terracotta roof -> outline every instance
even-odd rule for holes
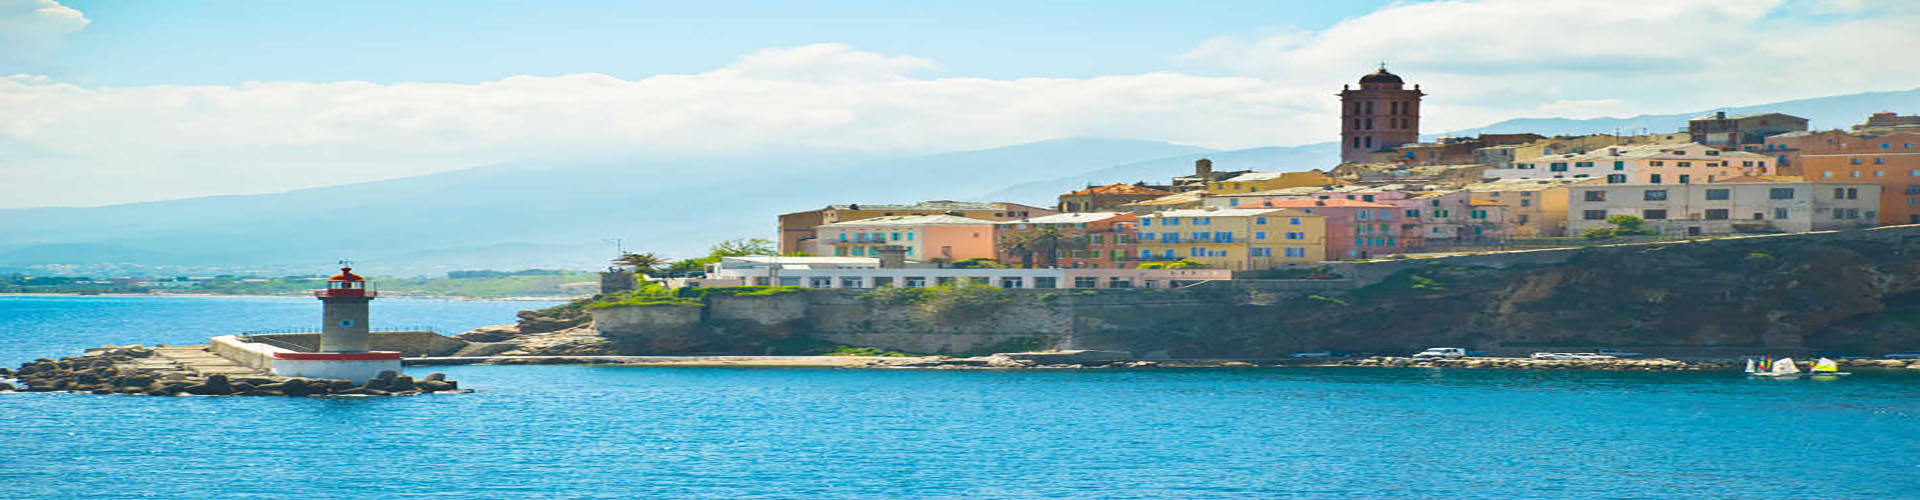
[[[911,215],[907,216],[887,216],[828,224],[821,227],[897,226],[922,225],[993,225],[992,221],[949,215]]]
[[[1109,185],[1091,187],[1087,189],[1066,193],[1066,195],[1113,194],[1146,195],[1165,196],[1173,193],[1162,190],[1127,184],[1116,183]]]
[[[1476,199],[1470,199],[1469,202],[1470,206],[1505,206],[1505,204],[1486,200]]]
[[[1095,222],[1122,216],[1129,213],[1117,212],[1076,212],[1072,213],[1065,213],[1013,220],[1002,221],[996,222],[1000,225],[1021,224],[1071,224]]]

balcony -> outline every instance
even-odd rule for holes
[[[338,297],[377,297],[378,292],[373,290],[357,289],[320,289],[311,291],[316,298]]]

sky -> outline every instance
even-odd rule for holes
[[[91,205],[261,192],[410,176],[516,160],[568,157],[777,154],[794,151],[920,154],[993,147],[1067,137],[1142,139],[1225,149],[1317,143],[1337,137],[1337,90],[1381,63],[1427,91],[1422,131],[1465,129],[1517,117],[1589,117],[1668,113],[1920,86],[1920,65],[1899,63],[1897,54],[1920,43],[1920,2],[1905,0],[1504,0],[1378,1],[769,2],[167,1],[0,0],[0,208]]]

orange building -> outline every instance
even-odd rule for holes
[[[1854,144],[1831,152],[1801,155],[1802,170],[1809,181],[1853,181],[1874,182],[1882,185],[1881,204],[1877,219],[1881,225],[1920,224],[1920,134],[1893,134],[1859,141]]]
[[[1007,266],[1112,269],[1134,267],[1137,263],[1134,257],[1136,246],[1137,214],[1126,212],[1059,213],[1058,214],[996,223],[996,234],[998,261]],[[1033,252],[1046,250],[1018,248],[1011,244],[1019,235],[1049,229],[1056,230],[1067,237],[1067,241],[1062,242],[1052,258]]]

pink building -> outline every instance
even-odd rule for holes
[[[1325,217],[1327,260],[1365,259],[1406,252],[1407,245],[1402,234],[1400,207],[1386,203],[1340,199],[1284,200],[1262,201],[1253,207],[1243,203],[1239,208],[1291,208]]]
[[[994,258],[996,253],[993,237],[994,222],[951,215],[912,215],[908,216],[886,216],[816,226],[817,244],[826,255],[841,257],[874,257],[878,255],[873,248],[882,245],[898,245],[907,247],[906,259],[924,262],[950,262],[975,258]]]

